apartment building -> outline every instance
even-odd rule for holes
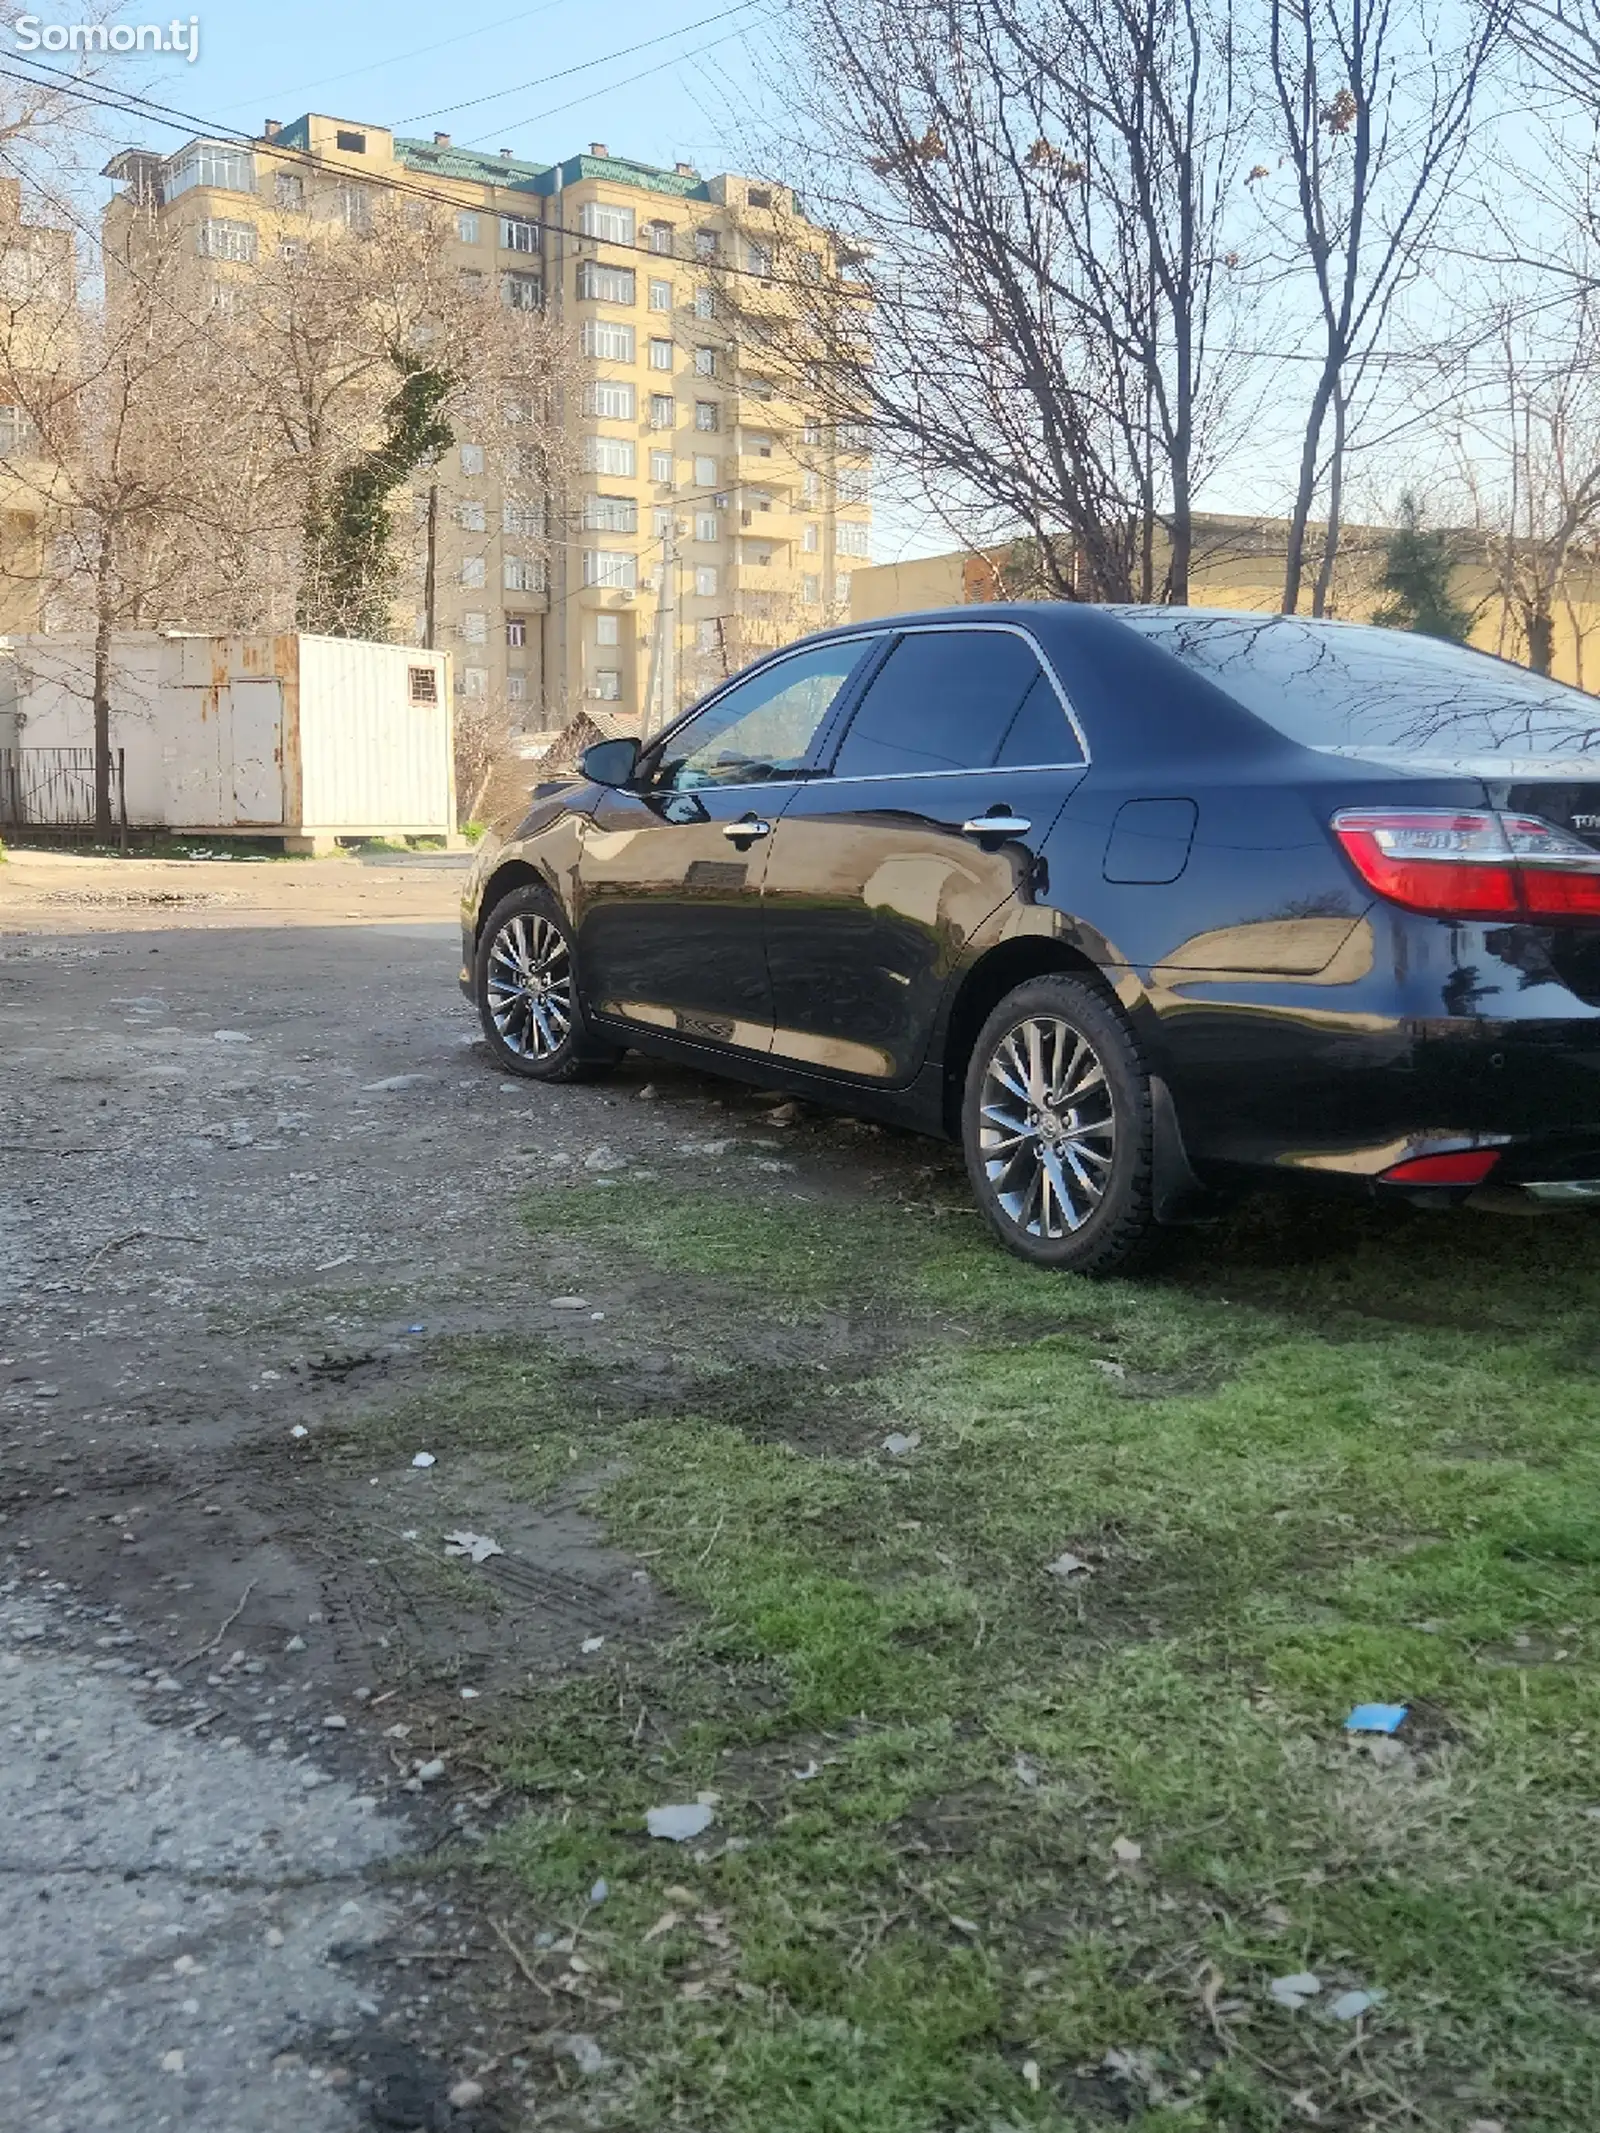
[[[514,725],[540,731],[586,708],[624,731],[658,720],[762,649],[849,614],[851,573],[870,556],[870,460],[863,431],[824,426],[740,345],[725,294],[735,276],[772,288],[773,229],[794,227],[798,209],[786,189],[731,174],[705,179],[686,163],[667,170],[611,155],[603,144],[550,166],[458,147],[444,134],[414,141],[370,125],[315,114],[266,127],[249,145],[196,139],[168,158],[133,150],[107,166],[122,188],[107,210],[109,224],[138,212],[178,225],[202,272],[226,287],[332,196],[346,219],[359,224],[364,187],[409,190],[446,213],[452,266],[464,289],[496,288],[505,305],[552,310],[570,324],[579,380],[561,414],[581,469],[572,492],[536,505],[507,495],[495,454],[469,436],[413,484],[413,526],[433,525],[435,638],[453,652],[460,695],[507,705]],[[428,619],[416,599],[395,619],[398,632],[422,638]]]
[[[23,218],[20,180],[0,177],[0,634],[32,631],[41,627],[49,517],[63,485],[63,469],[44,452],[35,414],[53,379],[72,358],[64,338],[74,333],[75,247],[70,231]]]

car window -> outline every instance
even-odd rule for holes
[[[1122,611],[1119,618],[1284,735],[1307,746],[1353,752],[1380,749],[1462,758],[1510,752],[1539,758],[1600,750],[1600,708],[1592,696],[1467,647],[1404,631],[1278,616],[1197,614],[1152,609]]]
[[[760,783],[791,776],[802,767],[812,742],[848,678],[868,650],[868,639],[825,644],[766,668],[729,690],[671,737],[650,785],[657,790],[689,790],[712,786]]]
[[[1033,766],[1069,764],[1083,761],[1082,746],[1064,711],[1061,699],[1048,677],[1041,672],[1026,693],[995,758],[996,765]]]
[[[1019,736],[1054,750],[1030,761],[1079,760],[1080,750],[1057,706],[1059,728],[1052,743],[1043,738],[1047,725],[1042,697],[1034,701],[1035,688],[1051,693],[1034,652],[1024,639],[1006,630],[957,630],[911,633],[900,640],[872,682],[850,726],[833,768],[836,776],[883,776],[983,768],[994,765],[1027,711]]]

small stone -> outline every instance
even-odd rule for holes
[[[285,1653],[304,1653],[308,1648],[307,1641],[301,1636],[297,1634],[289,1638],[284,1647]]]
[[[200,1972],[201,1966],[192,1955],[186,1954],[175,1959],[172,1967],[176,1976],[190,1976]]]
[[[180,2075],[185,2072],[185,2054],[180,2048],[163,2053],[160,2063],[161,2072]]]
[[[588,1299],[577,1296],[561,1296],[551,1300],[549,1307],[556,1310],[587,1310],[591,1308]]]
[[[651,1102],[659,1100],[659,1092],[653,1083],[646,1083],[636,1093],[636,1100],[642,1102]]]
[[[415,1775],[419,1783],[425,1786],[440,1782],[446,1775],[446,1766],[444,1761],[437,1758],[423,1763],[417,1768]]]
[[[1316,1997],[1322,1990],[1321,1979],[1315,1973],[1303,1972],[1274,1979],[1269,1986],[1270,1995],[1276,2003],[1292,2012],[1298,2011],[1310,2000]]]
[[[348,1730],[348,1721],[342,1714],[332,1713],[324,1717],[322,1723],[325,1729],[334,1730]]]
[[[473,2108],[483,2101],[485,2090],[480,2082],[469,2078],[456,2082],[448,2092],[448,2100],[453,2109],[465,2111]]]
[[[919,1447],[921,1440],[920,1433],[891,1432],[883,1441],[882,1449],[889,1456],[898,1458],[907,1456]]]
[[[765,1123],[782,1128],[792,1126],[800,1121],[802,1114],[799,1104],[791,1101],[780,1105],[766,1115]]]
[[[1064,1552],[1046,1566],[1048,1574],[1064,1581],[1068,1581],[1091,1574],[1091,1566],[1081,1558],[1070,1552]]]
[[[281,1928],[271,1927],[266,1930],[265,1939],[266,1945],[270,1948],[281,1948],[285,1943],[285,1935]]]
[[[625,1167],[625,1159],[608,1146],[602,1145],[592,1150],[583,1160],[583,1168],[593,1172],[610,1172]]]
[[[1112,1855],[1119,1865],[1131,1866],[1140,1862],[1142,1858],[1142,1848],[1139,1843],[1124,1836],[1118,1836],[1111,1845]]]
[[[436,1456],[430,1452],[420,1451],[414,1455],[411,1463],[414,1469],[427,1469],[432,1467],[437,1463]]]
[[[598,1652],[603,1648],[605,1641],[604,1636],[593,1636],[584,1640],[579,1648],[584,1655],[590,1655]]]
[[[294,1425],[289,1433],[293,1439],[302,1440],[307,1439],[310,1433],[307,1427],[303,1425]]]
[[[1338,2021],[1353,2021],[1384,2002],[1386,1995],[1382,1989],[1374,1988],[1369,1990],[1352,1990],[1341,1995],[1332,2002],[1328,2010],[1331,2017]]]

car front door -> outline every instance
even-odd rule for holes
[[[773,1055],[895,1085],[912,1080],[922,1063],[943,991],[975,931],[1010,898],[1032,895],[1039,852],[1066,798],[1087,768],[1083,748],[1060,691],[1026,634],[1007,624],[910,629],[900,636],[869,682],[826,774],[798,789],[773,840],[765,881],[767,955],[772,979]]]
[[[834,640],[767,665],[731,686],[647,752],[631,788],[604,791],[585,829],[578,872],[577,949],[584,995],[591,1012],[613,1020],[660,1028],[697,1040],[766,1053],[772,1042],[772,995],[763,941],[762,891],[773,827],[796,791],[812,745],[871,640]]]

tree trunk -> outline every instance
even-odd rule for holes
[[[1328,517],[1322,556],[1313,591],[1313,615],[1319,618],[1327,617],[1334,570],[1340,543],[1342,514],[1342,483],[1345,453],[1346,421],[1346,402],[1342,390],[1333,395],[1334,441],[1330,469]]]
[[[112,835],[110,712],[109,688],[113,626],[113,541],[109,525],[101,526],[96,567],[96,622],[94,644],[92,686],[95,823],[96,837],[104,841]]]
[[[1321,431],[1339,370],[1331,356],[1321,376],[1308,414],[1295,500],[1288,533],[1284,586],[1280,610],[1287,614],[1297,613],[1305,566],[1306,533],[1315,496]]]
[[[1552,669],[1554,638],[1554,615],[1541,596],[1530,606],[1526,624],[1530,667],[1533,671],[1548,677]]]

